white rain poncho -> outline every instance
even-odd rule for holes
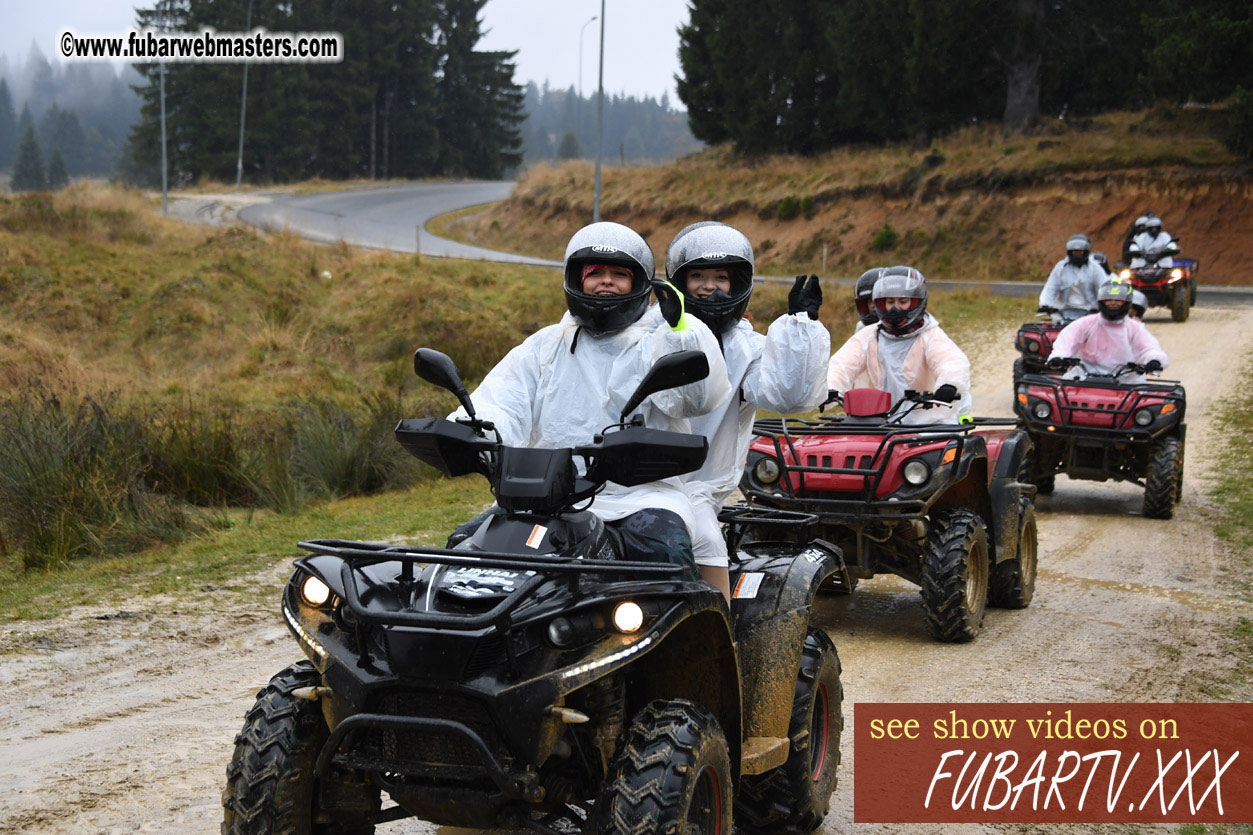
[[[728,565],[726,543],[716,517],[727,497],[736,489],[743,472],[752,435],[752,425],[758,408],[785,414],[815,410],[827,394],[825,370],[830,353],[830,338],[825,326],[803,313],[781,316],[769,326],[766,336],[756,333],[744,318],[722,336],[732,396],[720,407],[691,421],[692,431],[704,435],[709,440],[709,453],[703,468],[685,479],[695,510],[692,526],[694,556],[699,565]]]
[[[842,394],[855,387],[859,376],[865,371],[871,387],[890,392],[894,404],[899,402],[905,390],[932,391],[943,384],[951,384],[958,390],[959,400],[948,406],[915,409],[901,422],[905,425],[954,424],[972,411],[970,362],[967,357],[943,331],[935,317],[926,312],[923,326],[918,331],[898,337],[882,331],[878,323],[854,334],[831,358],[828,371],[828,386]]]
[[[1155,235],[1146,230],[1135,237],[1133,243],[1140,250],[1133,257],[1130,263],[1131,268],[1136,268],[1146,266],[1146,259],[1142,256],[1155,249],[1165,250],[1171,243],[1171,236],[1163,230]],[[1173,267],[1173,258],[1168,254],[1156,261],[1154,266],[1167,267]]]
[[[1039,297],[1039,306],[1054,308],[1062,312],[1054,315],[1054,322],[1064,324],[1086,315],[1097,307],[1097,296],[1100,287],[1108,278],[1103,269],[1090,258],[1081,266],[1072,265],[1068,258],[1063,258],[1053,268]]]
[[[1091,374],[1110,374],[1118,367],[1129,362],[1144,364],[1156,358],[1165,369],[1170,361],[1167,354],[1141,321],[1128,315],[1118,321],[1110,321],[1099,313],[1087,316],[1069,325],[1060,332],[1054,344],[1050,358],[1078,357],[1083,363],[1066,373],[1067,379],[1082,379]],[[1122,377],[1129,382],[1143,381],[1142,375],[1130,374]]]
[[[672,331],[655,304],[637,321],[618,331],[600,334],[579,328],[568,311],[557,324],[543,328],[510,351],[487,375],[471,397],[479,418],[494,422],[505,445],[544,448],[572,448],[592,442],[593,436],[619,420],[620,411],[654,362],[666,354],[684,350],[702,350],[709,359],[710,373],[705,380],[650,395],[633,414],[641,414],[648,428],[682,432],[690,431],[689,419],[719,408],[730,395],[726,366],[716,340],[707,327],[689,314],[685,330]],[[607,483],[589,509],[605,521],[614,521],[650,507],[670,510],[688,522],[693,511],[680,477],[629,487]],[[460,408],[449,417],[467,417]],[[575,458],[582,474],[583,461]],[[571,349],[577,331],[577,345]]]

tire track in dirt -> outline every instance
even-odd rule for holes
[[[1126,701],[1179,699],[1197,672],[1221,670],[1232,663],[1220,651],[1235,616],[1252,611],[1226,589],[1228,551],[1212,534],[1203,481],[1215,463],[1210,412],[1234,370],[1220,358],[1247,357],[1253,344],[1253,310],[1222,311],[1200,308],[1182,325],[1153,316],[1149,325],[1174,360],[1169,372],[1187,385],[1189,437],[1184,501],[1172,522],[1140,518],[1141,491],[1134,486],[1058,480],[1057,493],[1039,500],[1041,573],[1032,607],[1020,612],[990,610],[982,635],[971,645],[941,645],[927,637],[916,587],[888,575],[863,584],[854,596],[819,600],[814,619],[833,636],[844,662],[846,699],[841,782],[822,833],[915,833],[918,827],[852,823],[852,715],[856,703],[876,701]],[[300,656],[277,614],[277,592],[290,567],[284,562],[246,582],[275,590],[268,612],[240,604],[190,608],[173,600],[140,599],[128,603],[131,614],[85,607],[55,621],[0,626],[0,786],[0,833],[217,833],[221,818],[219,797],[235,734],[255,694],[270,676]],[[982,414],[1009,415],[1013,328],[1003,325],[970,342],[977,410]],[[1083,833],[1110,830],[1086,825],[930,827],[931,832]],[[458,835],[465,831],[402,820],[379,827],[379,833]]]

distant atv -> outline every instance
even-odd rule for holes
[[[480,828],[524,826],[546,834],[573,825],[588,833],[731,833],[733,805],[737,829],[752,833],[808,832],[821,824],[836,784],[843,722],[839,659],[826,633],[809,627],[810,604],[821,582],[837,571],[841,555],[830,546],[793,536],[739,547],[732,570],[734,608],[690,566],[633,560],[613,530],[585,508],[607,480],[631,486],[696,470],[707,454],[704,437],[649,429],[627,417],[649,394],[699,379],[709,372],[703,353],[683,352],[659,360],[613,426],[575,450],[504,447],[491,424],[477,418],[451,359],[423,348],[414,359],[419,375],[456,393],[471,418],[402,420],[395,434],[408,451],[451,476],[476,473],[488,477],[501,512],[453,550],[320,539],[299,544],[313,555],[301,558],[282,598],[282,614],[308,659],[279,672],[259,694],[237,739],[224,796],[224,833],[370,833],[378,823],[414,816],[443,825]],[[805,514],[735,508],[725,516],[733,541],[748,527],[802,534],[814,520]],[[584,477],[575,468],[576,456],[587,463]],[[381,809],[381,791],[396,805]]]
[[[1013,362],[1013,378],[1015,389],[1020,378],[1027,373],[1041,373],[1047,370],[1047,361],[1051,353],[1053,345],[1058,335],[1065,326],[1053,323],[1051,316],[1057,310],[1043,305],[1038,311],[1042,321],[1025,323],[1018,329],[1015,340],[1015,347],[1021,356]]]
[[[1056,473],[1063,473],[1072,478],[1099,481],[1116,480],[1133,482],[1145,489],[1143,512],[1149,518],[1171,518],[1182,489],[1186,433],[1186,392],[1177,381],[1134,383],[1120,379],[1125,372],[1144,373],[1144,367],[1129,363],[1108,375],[1089,375],[1085,380],[1067,380],[1054,375],[1027,374],[1019,383],[1014,407],[1035,445],[1027,475],[1041,493],[1053,493]],[[1070,358],[1054,361],[1063,367],[1074,367],[1080,360]]]
[[[1143,292],[1150,308],[1164,306],[1170,308],[1172,320],[1178,322],[1186,321],[1190,314],[1190,308],[1196,304],[1197,282],[1196,275],[1199,271],[1199,260],[1173,257],[1174,267],[1155,266],[1158,260],[1170,253],[1160,248],[1145,253],[1146,266],[1133,268],[1125,266],[1119,273],[1119,277],[1131,281],[1134,288]]]
[[[770,419],[757,421],[741,488],[754,504],[816,514],[818,535],[843,550],[848,563],[833,592],[851,593],[858,580],[890,572],[920,585],[928,627],[937,639],[950,642],[971,641],[981,630],[986,605],[1024,609],[1032,599],[1036,574],[1037,542],[1032,486],[1020,483],[1019,474],[1028,459],[1031,440],[1009,420],[981,419],[966,425],[902,425],[900,420],[912,411],[941,404],[931,394],[911,392],[893,407],[889,393],[874,389],[854,389],[842,398],[847,417],[816,420]]]

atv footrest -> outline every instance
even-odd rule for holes
[[[790,749],[790,740],[786,737],[749,737],[743,742],[741,757],[741,772],[745,775],[754,775],[763,773],[784,764],[787,760]]]

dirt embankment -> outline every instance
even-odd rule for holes
[[[667,169],[611,169],[606,178],[602,218],[628,224],[649,239],[661,269],[668,241],[687,224],[712,217],[738,227],[755,243],[759,272],[780,274],[824,270],[830,274],[852,276],[876,264],[909,262],[936,279],[1041,280],[1063,255],[1066,237],[1081,230],[1091,236],[1095,248],[1118,260],[1126,231],[1135,218],[1149,209],[1164,218],[1166,231],[1179,237],[1184,254],[1202,261],[1201,281],[1225,285],[1253,285],[1253,211],[1253,177],[1243,168],[1173,168],[1145,170],[1009,173],[992,168],[982,173],[951,177],[940,163],[934,171],[918,172],[883,183],[828,187],[797,185],[793,204],[775,196],[781,188],[764,173],[758,185],[744,178],[743,194],[734,200],[713,192],[705,203],[685,196],[666,206]],[[579,164],[524,174],[510,199],[452,223],[448,234],[482,245],[493,244],[536,256],[561,258],[566,240],[590,217],[591,180]],[[635,195],[651,186],[663,198],[645,200]]]
[[[989,611],[983,632],[972,645],[942,645],[927,638],[916,587],[885,575],[863,584],[852,597],[820,599],[813,616],[838,645],[844,664],[845,716],[850,723],[857,703],[892,701],[1197,701],[1250,698],[1250,684],[1231,679],[1233,631],[1239,617],[1253,617],[1253,609],[1241,593],[1240,559],[1212,532],[1217,512],[1205,496],[1207,477],[1223,464],[1212,407],[1231,388],[1233,369],[1214,357],[1246,357],[1253,348],[1253,310],[1201,309],[1187,323],[1172,323],[1157,310],[1148,323],[1172,358],[1169,374],[1187,384],[1189,429],[1183,501],[1171,522],[1141,517],[1142,491],[1133,486],[1059,480],[1055,495],[1039,499],[1040,567],[1035,600],[1026,611]],[[277,612],[277,593],[290,566],[282,563],[248,580],[273,592],[274,604],[262,612],[236,604],[211,607],[170,599],[134,599],[120,607],[80,607],[53,621],[0,626],[0,787],[0,833],[212,833],[221,823],[219,797],[233,740],[258,686],[301,655]],[[985,414],[1009,414],[1012,325],[970,342],[976,402]],[[823,833],[913,833],[918,827],[853,823],[852,725],[842,739],[844,767]],[[1083,834],[1097,826],[945,827],[942,832]],[[380,833],[465,835],[411,820],[379,826]]]

